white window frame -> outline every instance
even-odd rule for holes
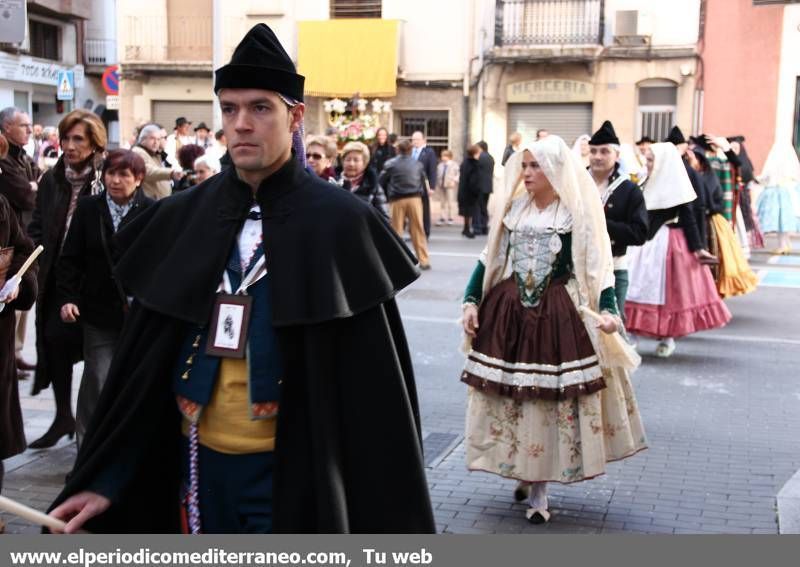
[[[644,135],[643,128],[643,115],[646,113],[661,113],[672,112],[672,121],[666,129],[667,134],[672,127],[677,123],[677,114],[678,108],[677,104],[678,88],[678,83],[667,79],[647,79],[636,84],[636,97],[637,101],[636,112],[636,138],[638,139]],[[641,105],[639,101],[642,88],[650,88],[652,87],[670,87],[675,89],[676,93],[676,104],[672,105]],[[657,143],[663,140],[656,139]],[[667,138],[665,134],[662,138]]]

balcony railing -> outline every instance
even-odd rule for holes
[[[104,66],[113,64],[117,62],[116,44],[115,40],[103,39],[86,39],[84,42],[84,62],[86,66]]]
[[[124,39],[124,61],[145,63],[185,61],[202,62],[210,62],[212,58],[212,35],[211,16],[180,17],[128,16],[125,21]]]
[[[562,45],[597,45],[602,43],[604,0],[496,0],[495,25],[495,45],[499,47],[504,46]]]

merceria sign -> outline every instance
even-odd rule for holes
[[[582,102],[592,102],[594,94],[594,85],[589,82],[564,79],[540,79],[535,80],[512,83],[507,86],[507,103],[545,103]]]

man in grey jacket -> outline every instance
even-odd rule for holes
[[[379,179],[380,186],[384,187],[391,210],[391,222],[395,231],[402,237],[404,224],[407,218],[412,243],[422,270],[430,269],[426,238],[423,226],[423,193],[427,191],[425,174],[423,165],[411,156],[411,143],[404,140],[398,144],[398,156],[386,162]]]

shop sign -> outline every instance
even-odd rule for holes
[[[540,79],[535,80],[512,83],[507,86],[507,103],[560,103],[583,102],[592,102],[594,95],[594,85],[589,82],[564,79]]]
[[[0,51],[0,80],[4,80],[35,84],[51,85],[55,87],[59,86],[59,72],[64,71],[74,72],[72,86],[80,89],[83,78],[83,66],[68,67],[40,60],[27,56],[16,56]]]

